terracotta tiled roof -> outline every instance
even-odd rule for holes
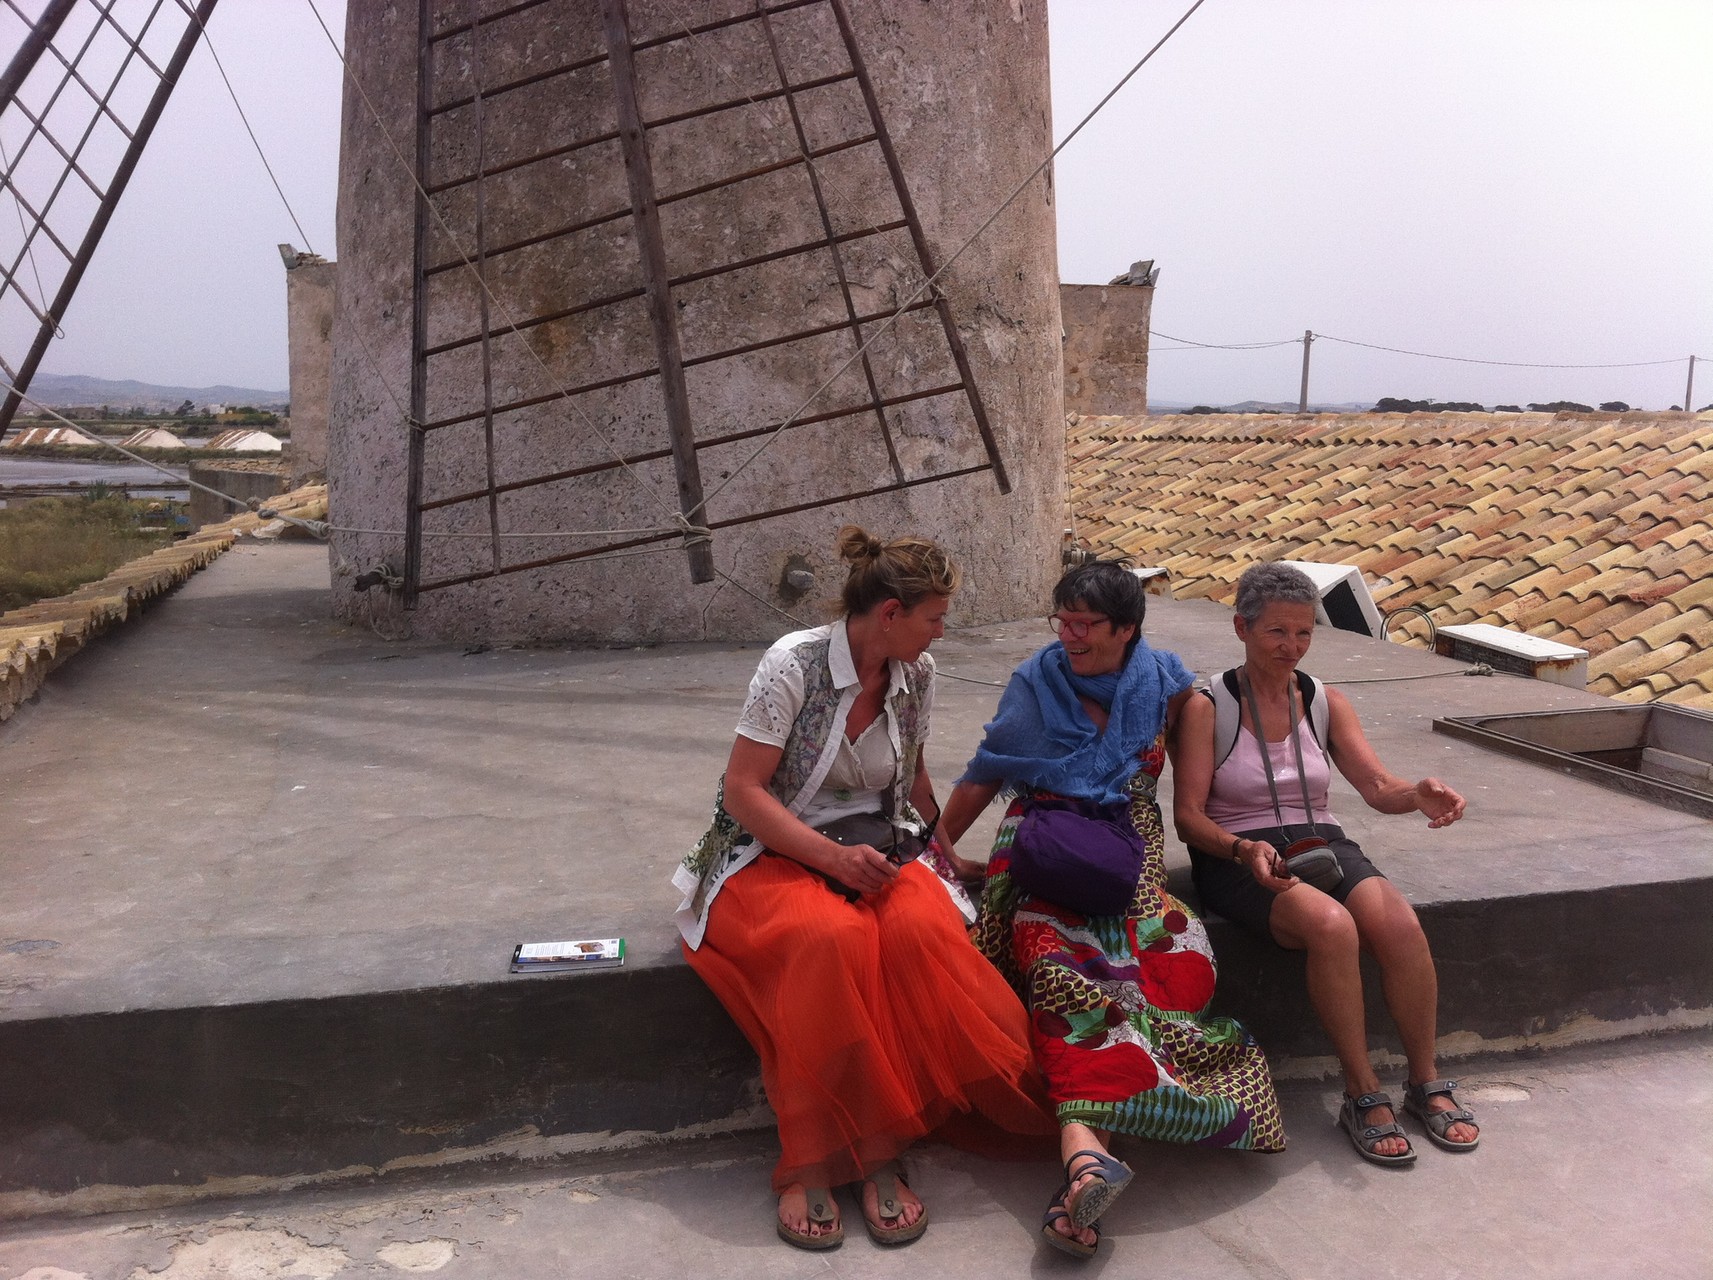
[[[1440,624],[1486,621],[1588,649],[1590,690],[1630,701],[1662,700],[1713,709],[1713,414],[1624,414],[1192,415],[1070,418],[1067,457],[1069,496],[1077,534],[1091,545],[1170,570],[1175,595],[1229,600],[1237,575],[1256,560],[1289,558],[1359,565],[1382,612],[1419,604]],[[1399,619],[1392,638],[1425,644],[1425,626]]]

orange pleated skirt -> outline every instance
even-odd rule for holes
[[[772,1185],[836,1186],[859,1179],[929,1133],[993,1154],[1039,1154],[1053,1147],[1020,1138],[1056,1136],[1058,1130],[1030,1046],[1026,1011],[1002,978],[969,941],[961,919],[932,872],[917,863],[906,866],[892,886],[874,898],[848,902],[815,874],[789,858],[765,854],[728,879],[713,901],[702,946],[684,955],[742,1029],[760,1057],[766,1094],[777,1115],[782,1151]]]

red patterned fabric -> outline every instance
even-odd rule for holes
[[[1132,789],[1131,816],[1149,851],[1129,909],[1123,916],[1089,917],[1023,893],[1010,877],[1010,846],[1028,802],[1015,800],[998,830],[974,936],[979,947],[1028,1002],[1032,1039],[1059,1119],[1154,1139],[1263,1150],[1281,1150],[1285,1141],[1276,1097],[1263,1053],[1238,1023],[1204,1016],[1215,989],[1215,961],[1201,921],[1165,888],[1163,824],[1152,791],[1165,759],[1163,734],[1143,756]]]

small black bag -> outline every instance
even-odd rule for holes
[[[895,825],[886,815],[879,813],[861,813],[844,817],[813,829],[844,846],[871,845],[895,863],[901,864],[915,859],[925,849],[926,841]]]
[[[1010,856],[1010,873],[1023,889],[1040,899],[1092,916],[1122,915],[1129,910],[1146,857],[1146,849],[1126,810],[1073,800],[1031,801],[1016,830]]]
[[[817,832],[844,846],[871,845],[895,864],[902,865],[917,858],[926,846],[924,840],[898,827],[883,813],[860,813],[843,817],[815,828]],[[831,888],[853,902],[860,897],[860,893],[821,871]]]

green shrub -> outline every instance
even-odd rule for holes
[[[149,504],[107,495],[74,498],[42,498],[0,510],[0,613],[65,593],[103,577],[121,565],[171,542],[170,534],[140,531],[138,525]]]

